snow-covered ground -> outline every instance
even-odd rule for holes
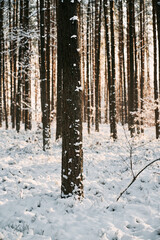
[[[93,131],[89,137],[87,133],[85,125],[84,127],[84,199],[80,201],[73,198],[61,199],[60,194],[61,181],[60,177],[61,173],[61,141],[54,142],[55,135],[53,135],[50,152],[42,152],[41,133],[35,127],[32,132],[25,133],[23,130],[18,134],[13,130],[8,130],[0,129],[0,240],[18,240],[22,239],[29,240],[116,240],[156,240],[160,239],[160,162],[155,163],[145,170],[117,202],[116,200],[120,193],[125,189],[132,179],[132,173],[130,169],[130,154],[132,149],[133,170],[135,174],[151,161],[160,157],[160,141],[155,140],[154,128],[147,129],[144,136],[133,141],[124,134],[128,131],[124,131],[122,127],[118,126],[118,133],[119,139],[115,142],[111,141],[109,137],[109,127],[106,125],[100,125],[100,134]]]

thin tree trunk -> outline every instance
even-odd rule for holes
[[[133,19],[133,31],[134,47],[134,65],[135,69],[134,73],[135,85],[135,90],[134,105],[135,111],[138,112],[139,104],[138,99],[139,101],[138,94],[139,96],[138,91],[139,93],[138,84],[138,76],[137,61],[137,47],[136,32],[136,26],[135,17]],[[139,119],[136,119],[135,124],[136,122],[137,132],[139,134],[140,134]],[[133,16],[135,16],[135,6],[133,4]],[[137,115],[136,115],[137,117],[139,116]]]
[[[60,16],[58,15],[62,15],[62,11],[61,6],[59,1],[57,0],[57,104],[56,121],[56,139],[60,138],[62,135],[62,101],[63,87],[62,89],[63,81],[63,75],[62,58],[62,42],[63,40],[61,34],[61,23],[62,19],[58,17]]]
[[[57,45],[55,38],[57,38],[56,33],[56,10],[53,10],[51,14],[52,24],[51,23],[52,39],[52,81],[51,79],[52,84],[51,89],[52,87],[51,94],[51,111],[53,112],[55,109],[55,89],[56,85],[55,87],[56,79],[56,60],[57,50],[56,50],[57,48],[56,43]],[[56,0],[53,0],[52,4],[56,9]]]
[[[160,93],[160,1],[158,0],[156,0],[156,6],[157,20],[157,24],[158,38],[158,57],[159,57],[158,61],[159,63],[158,68],[159,82],[159,95]],[[159,134],[160,136],[160,133]]]
[[[133,55],[134,57],[133,43],[134,39],[133,38],[133,33],[134,15],[134,1],[130,0],[128,0],[128,5],[129,23],[129,58],[130,65],[129,74],[130,74],[129,77],[130,77],[129,82],[129,94],[128,98],[129,104],[129,124],[131,136],[132,138],[135,132],[134,119],[134,94],[135,90],[134,73],[134,60]]]
[[[94,99],[94,95],[95,79],[95,47],[94,49],[95,43],[94,33],[95,21],[94,5],[94,2],[91,2],[92,11],[91,18],[92,16],[91,25],[92,30],[91,35],[91,39],[92,55],[92,72],[91,87],[91,109],[92,123],[92,127],[94,124],[94,101],[95,103]]]
[[[4,106],[5,120],[5,125],[7,130],[8,128],[8,117],[7,110],[6,95],[6,85],[5,80],[6,82],[5,75],[5,57],[6,53],[5,48],[4,30],[3,22],[4,20],[4,0],[2,0],[2,6],[1,4],[2,10],[2,46],[3,50],[2,48],[3,52],[3,102]],[[1,50],[0,52],[1,54]]]
[[[47,98],[48,106],[48,123],[50,120],[50,0],[47,0],[47,23],[46,21],[47,27],[47,37],[46,52],[47,68],[47,96],[48,100]]]
[[[141,0],[140,3],[140,37],[141,45],[140,43],[141,53],[141,71],[140,84],[140,88],[141,104],[141,115],[143,115],[144,105],[143,101],[145,100],[143,100],[144,94],[144,80],[145,74],[144,70],[145,72],[144,65],[144,32],[145,34],[144,28],[145,24],[144,11],[144,0]],[[141,116],[141,133],[144,133],[143,122],[143,116]]]
[[[112,0],[110,2],[110,15],[111,21],[110,19],[111,29],[111,53],[112,69],[112,76],[111,85],[112,101],[112,117],[111,117],[113,133],[112,133],[113,135],[112,136],[114,140],[117,139],[117,134],[116,117],[116,106],[115,85],[115,53],[115,42],[114,25],[114,1]]]
[[[13,40],[13,35],[11,23],[11,0],[8,0],[9,10],[9,46],[10,50],[9,55],[10,61],[9,59],[10,63],[10,108],[11,120],[13,123],[13,118],[12,120],[13,116],[13,88],[12,90],[13,86],[13,42],[12,38]]]
[[[17,35],[18,19],[18,1],[14,0],[13,5],[13,79],[12,102],[12,128],[15,128],[16,118],[16,92],[17,76]]]
[[[23,24],[24,30],[26,34],[24,37],[24,71],[25,89],[25,100],[24,98],[25,106],[25,130],[31,129],[30,128],[30,123],[29,114],[30,108],[29,110],[30,102],[30,91],[29,68],[29,58],[30,60],[29,51],[29,41],[28,37],[29,31],[29,0],[24,0],[24,22]]]
[[[87,63],[86,72],[87,90],[87,124],[88,134],[90,134],[90,86],[89,71],[89,29],[90,13],[90,0],[89,1],[87,9],[87,49],[86,47],[87,51],[86,55],[87,57]]]
[[[100,113],[99,109],[99,105],[100,95],[99,97],[100,91],[100,51],[101,33],[101,0],[96,0],[95,3],[95,130],[98,131],[99,131]]]
[[[155,104],[157,105],[155,109],[155,125],[156,135],[156,139],[160,138],[159,137],[159,117],[158,100],[158,90],[157,73],[157,48],[156,27],[156,14],[155,16],[156,12],[154,11],[156,11],[156,7],[155,3],[156,4],[155,0],[152,0],[152,6],[153,22],[153,44],[154,52],[153,50],[154,54],[154,96]]]
[[[44,151],[49,148],[49,138],[48,127],[47,129],[48,121],[47,123],[48,118],[47,113],[48,113],[47,104],[47,98],[46,94],[47,90],[46,74],[46,64],[45,55],[46,57],[45,50],[45,34],[44,17],[44,10],[45,12],[44,5],[44,0],[40,0],[40,30],[41,48],[41,67],[40,71],[41,87],[41,96],[42,112],[42,116],[43,134],[43,149]]]
[[[23,38],[23,0],[20,0],[20,19],[19,17],[20,21],[20,36],[19,51],[18,68],[18,83],[17,92],[16,109],[16,129],[18,133],[20,130],[21,113],[21,101],[22,81],[21,83],[22,75],[22,50],[23,52],[22,48],[23,48],[22,46],[24,41],[22,40]]]
[[[104,6],[105,22],[105,37],[106,45],[105,43],[106,48],[107,58],[107,63],[108,77],[108,81],[109,97],[109,112],[110,128],[110,134],[112,137],[113,132],[112,117],[112,100],[111,83],[112,74],[111,69],[111,64],[110,51],[110,47],[109,30],[109,17],[108,8],[109,10],[108,0],[104,0]]]
[[[120,81],[119,86],[120,84],[119,95],[120,113],[120,120],[122,124],[123,126],[124,124],[124,97],[123,80],[123,70],[124,72],[123,65],[123,46],[124,48],[123,40],[124,42],[123,37],[123,16],[122,1],[119,1],[119,50],[118,54],[119,58],[119,73]]]
[[[3,68],[2,65],[3,60],[2,59],[2,50],[3,34],[3,1],[1,1],[0,4],[0,127],[2,127],[2,91],[3,83],[2,68]]]

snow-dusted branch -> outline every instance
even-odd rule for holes
[[[143,168],[134,176],[132,180],[129,184],[119,195],[117,199],[117,202],[120,198],[128,189],[135,181],[140,174],[148,167],[154,163],[158,161],[160,161],[160,158],[157,159],[153,161],[148,164]]]

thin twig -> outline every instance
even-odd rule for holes
[[[148,167],[154,163],[158,161],[160,161],[160,158],[157,159],[153,161],[148,164],[143,168],[134,176],[132,180],[129,184],[120,194],[117,199],[117,202],[120,198],[128,189],[135,181],[140,174]]]

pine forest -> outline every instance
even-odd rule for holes
[[[124,240],[160,240],[160,235],[160,58],[160,0],[0,0],[0,214],[0,240]]]

